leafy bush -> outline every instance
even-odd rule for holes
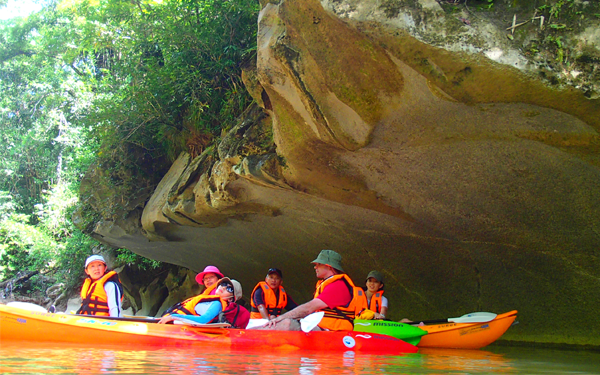
[[[7,278],[22,268],[51,273],[73,285],[79,282],[85,258],[98,243],[75,226],[71,217],[79,206],[77,227],[89,232],[99,217],[110,218],[140,206],[159,179],[169,159],[173,159],[183,150],[199,153],[241,114],[251,101],[241,81],[241,62],[255,54],[258,4],[256,0],[182,0],[88,1],[67,2],[50,0],[42,11],[27,18],[0,21],[0,174],[0,278]],[[124,263],[153,268],[158,264],[121,249],[118,259]],[[82,186],[81,182],[92,164],[104,188],[92,184]],[[86,193],[78,200],[79,188]]]
[[[125,265],[130,266],[134,265],[141,270],[149,270],[156,269],[162,266],[162,262],[146,258],[135,253],[127,249],[116,249],[117,257],[117,266]]]

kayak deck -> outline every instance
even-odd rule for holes
[[[421,339],[417,347],[442,348],[477,349],[484,347],[495,341],[504,334],[513,323],[516,318],[517,311],[515,310],[499,315],[489,322],[481,323],[449,323],[419,326],[419,328],[428,332]]]

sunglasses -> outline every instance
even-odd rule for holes
[[[225,287],[227,292],[232,293],[233,295],[234,291],[233,285],[229,284],[228,284],[222,283],[224,284],[220,284],[219,287]]]

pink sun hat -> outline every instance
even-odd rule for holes
[[[195,279],[199,284],[203,284],[203,279],[205,275],[209,273],[213,273],[217,275],[219,279],[223,278],[224,276],[216,266],[208,265],[202,272],[197,275]]]

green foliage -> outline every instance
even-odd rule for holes
[[[86,71],[80,70],[80,75],[94,82],[105,94],[96,98],[96,107],[101,109],[93,113],[94,122],[100,125],[105,143],[115,145],[124,142],[132,143],[156,157],[160,155],[177,155],[185,145],[185,140],[190,134],[201,133],[219,134],[221,128],[234,120],[250,102],[250,97],[242,88],[240,63],[246,54],[252,52],[256,44],[256,23],[258,4],[252,0],[234,0],[230,1],[198,0],[186,1],[168,0],[160,3],[150,1],[138,2],[102,2],[98,7],[84,3],[77,10],[68,8],[61,10],[62,15],[71,19],[81,16],[87,21],[68,39],[75,39],[70,44],[80,46],[77,50],[65,54],[66,62],[73,66],[92,64]]]
[[[481,6],[480,9],[485,10],[491,10],[493,8],[494,4],[494,0],[484,0],[487,4]]]
[[[556,61],[560,63],[563,62],[564,56],[564,52],[562,40],[562,37],[558,36],[559,37],[548,36],[547,39],[550,43],[553,43],[556,47]]]
[[[117,257],[117,265],[120,266],[122,265],[135,266],[141,270],[149,270],[156,269],[161,267],[162,263],[158,261],[149,259],[132,252],[132,251],[125,249],[116,249]]]
[[[0,221],[0,279],[14,277],[17,272],[25,270],[37,270],[47,268],[57,252],[57,242],[41,228],[34,226],[29,223],[30,219],[27,215],[15,213],[10,213],[4,212]]]
[[[0,22],[0,196],[0,278],[6,278],[23,269],[52,273],[73,285],[79,282],[84,260],[99,244],[81,231],[90,232],[98,218],[112,219],[142,205],[164,171],[168,161],[187,148],[206,149],[208,140],[218,137],[222,130],[230,127],[252,101],[241,81],[241,62],[256,52],[256,24],[259,5],[255,0],[214,0],[50,1],[43,10],[28,17]],[[121,249],[118,260],[152,270],[159,264]],[[84,178],[92,165],[96,179]],[[190,144],[190,139],[205,143],[199,145]]]
[[[87,114],[90,108],[91,89],[77,81],[72,72],[56,65],[53,57],[42,53],[43,49],[36,41],[38,37],[39,23],[34,20],[18,21],[11,27],[0,27],[0,112],[0,141],[4,147],[0,147],[0,188],[9,191],[28,215],[34,211],[33,205],[43,200],[43,193],[53,184],[66,177],[63,173],[73,173],[79,177],[89,164],[99,143],[89,136],[89,128],[76,123]]]
[[[72,230],[69,236],[63,240],[61,249],[54,259],[55,265],[54,270],[59,280],[63,280],[68,288],[72,288],[80,285],[85,263],[85,259],[92,254],[92,249],[102,247],[99,243],[87,234],[83,233],[74,226],[70,224]]]
[[[41,218],[34,220],[29,216],[17,213],[11,197],[7,192],[0,192],[0,280],[14,277],[17,272],[27,270],[54,274],[59,279],[63,281],[69,286],[79,284],[85,258],[92,253],[92,248],[100,246],[96,241],[76,228],[68,219],[73,207],[72,198],[61,201],[65,196],[57,192],[51,193],[48,208],[38,206]],[[32,221],[38,221],[38,225],[33,225]],[[65,212],[58,213],[59,209]],[[67,195],[73,195],[70,191]]]
[[[597,2],[584,3],[573,0],[547,0],[545,3],[537,8],[536,15],[544,17],[546,26],[539,32],[538,44],[534,50],[544,54],[546,58],[546,63],[554,68],[556,64],[558,69],[569,69],[581,53],[581,47],[571,41],[569,35],[566,31],[575,31],[582,30],[594,24],[588,19],[586,19],[586,15],[591,15],[595,11],[600,8],[600,4]]]

